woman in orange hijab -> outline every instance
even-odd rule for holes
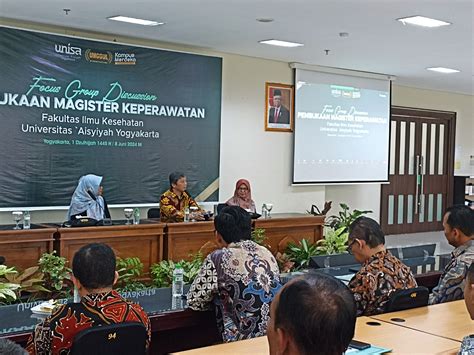
[[[234,193],[234,196],[225,203],[230,206],[239,206],[247,211],[255,213],[256,211],[256,207],[254,202],[251,197],[251,190],[249,181],[245,179],[241,179],[237,181],[236,186]]]

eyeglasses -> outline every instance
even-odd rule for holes
[[[238,190],[247,191],[248,191],[248,188],[246,187],[239,187]]]
[[[352,255],[353,255],[352,248],[352,247],[355,243],[357,240],[358,239],[354,239],[348,244],[347,249],[348,253]]]

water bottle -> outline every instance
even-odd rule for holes
[[[75,287],[74,288],[73,302],[76,303],[80,303],[81,301],[81,297],[77,288]]]
[[[172,296],[175,297],[181,297],[183,294],[183,290],[184,284],[183,277],[184,271],[182,267],[179,263],[177,263],[174,270],[173,271],[172,292]]]
[[[184,304],[184,299],[181,297],[172,297],[172,304],[171,309],[174,310],[178,310],[183,309],[185,305]]]
[[[30,212],[28,211],[24,211],[23,214],[23,229],[30,229],[31,227],[31,221]]]
[[[140,223],[140,212],[139,208],[135,208],[134,210],[133,217],[133,224],[137,225],[138,224]]]
[[[189,218],[190,212],[189,207],[186,207],[184,213],[184,222],[189,222]]]

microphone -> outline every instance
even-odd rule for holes
[[[89,188],[87,191],[87,192],[90,197],[95,201],[97,201],[97,198],[94,194]]]
[[[97,201],[97,198],[91,189],[88,189],[86,190],[88,194],[97,204],[100,208],[102,213],[102,220],[104,219],[106,214],[104,209],[101,204]]]

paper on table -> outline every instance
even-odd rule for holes
[[[336,276],[336,278],[337,278],[345,283],[349,283],[349,282],[353,277],[356,274],[348,274],[344,275]]]
[[[349,347],[345,353],[345,355],[362,355],[379,354],[383,354],[391,351],[391,349],[374,346],[370,346],[372,347],[363,350],[359,350]]]

